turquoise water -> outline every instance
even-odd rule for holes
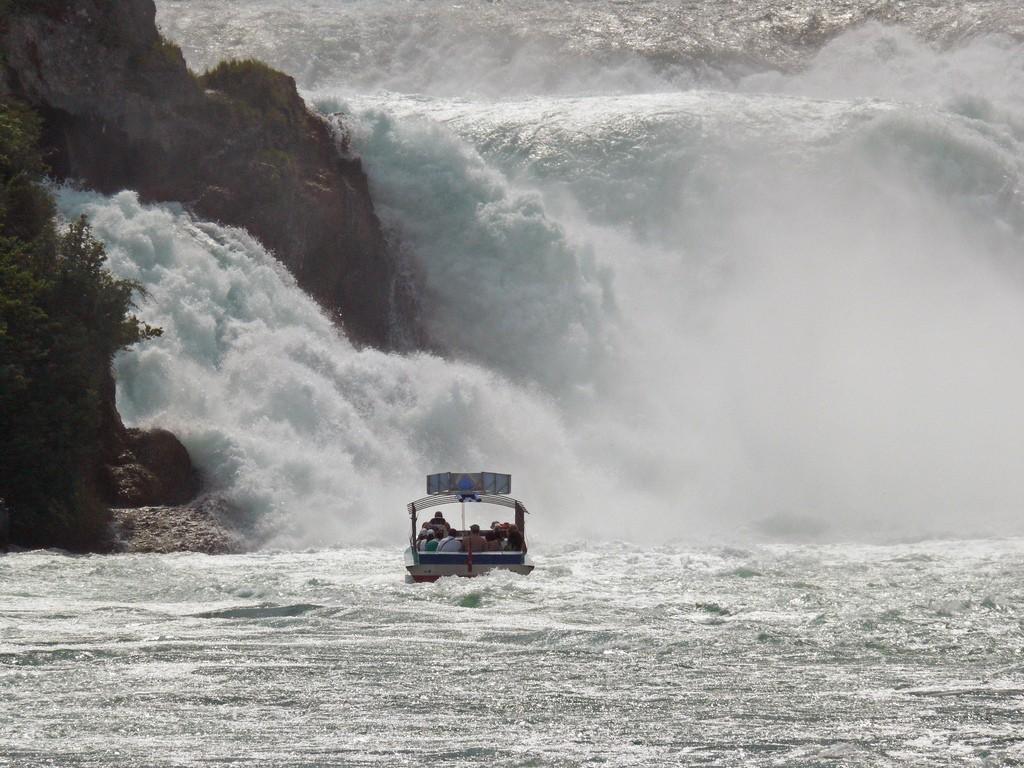
[[[211,557],[200,555],[76,557],[44,552],[0,556],[5,595],[0,620],[0,766],[380,766],[437,764],[470,766],[703,765],[1009,765],[1024,759],[1020,722],[1024,699],[1024,541],[936,541],[876,547],[849,545],[712,548],[579,545],[536,552],[538,568],[532,576],[498,575],[426,585],[405,584],[398,549],[358,549]]]

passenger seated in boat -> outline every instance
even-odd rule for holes
[[[428,527],[426,530],[421,532],[417,545],[417,549],[420,551],[435,551],[438,546],[438,541],[433,529]]]
[[[489,530],[485,532],[484,536],[487,541],[489,551],[500,551],[504,545],[503,537],[504,531],[500,527],[499,521],[493,521]]]
[[[441,539],[437,547],[437,552],[458,552],[463,551],[463,546],[461,540],[455,536],[454,536],[452,531],[449,531],[448,535]]]
[[[465,551],[476,552],[488,551],[488,543],[486,539],[480,532],[480,527],[476,524],[472,524],[469,533],[463,537],[463,543]]]
[[[515,524],[509,525],[506,550],[511,551],[519,551],[526,552],[526,545],[524,537]]]

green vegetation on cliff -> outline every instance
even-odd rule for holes
[[[62,546],[76,550],[101,547],[107,534],[108,511],[97,497],[93,479],[104,407],[102,390],[115,352],[127,346],[160,333],[131,316],[133,283],[115,278],[104,267],[106,254],[83,218],[60,231],[56,223],[53,197],[41,183],[44,167],[38,151],[39,121],[32,111],[12,101],[0,102],[0,437],[0,496],[11,509],[11,541],[27,546]]]
[[[200,76],[200,82],[204,87],[226,93],[237,98],[259,112],[264,114],[279,110],[284,113],[296,111],[296,106],[302,106],[302,102],[297,100],[294,81],[286,75],[255,59],[223,61]]]
[[[247,134],[259,136],[258,142],[260,149],[254,154],[251,166],[258,174],[273,168],[267,180],[277,184],[295,173],[298,160],[297,155],[309,116],[305,103],[298,94],[292,78],[257,60],[225,60],[196,78],[225,124],[232,125],[236,135]]]

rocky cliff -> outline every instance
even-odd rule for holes
[[[308,111],[291,78],[256,62],[228,62],[199,77],[189,71],[179,49],[161,38],[156,28],[154,0],[9,0],[0,22],[0,48],[5,62],[1,89],[29,103],[43,115],[48,161],[55,174],[107,192],[131,187],[149,201],[181,201],[203,217],[246,228],[290,268],[302,287],[337,317],[353,341],[384,347],[409,334],[412,304],[396,286],[397,274],[375,215],[363,169],[323,120]]]
[[[292,79],[255,61],[227,62],[200,76],[189,71],[179,49],[158,35],[153,0],[0,0],[0,106],[24,102],[43,117],[42,146],[52,174],[107,193],[132,188],[146,201],[180,201],[202,217],[245,228],[263,242],[358,343],[392,348],[400,340],[416,340],[410,292],[402,288],[375,214],[362,166],[324,121],[307,110]],[[199,478],[183,445],[169,431],[125,429],[117,412],[108,358],[100,354],[87,375],[99,391],[86,400],[97,403],[100,412],[79,414],[88,427],[70,453],[88,455],[72,463],[69,498],[55,523],[42,505],[26,500],[10,515],[0,501],[0,546],[4,545],[12,515],[13,544],[91,549],[122,546],[136,552],[181,549],[225,551],[240,548],[243,510],[228,513],[208,499],[191,502],[200,489]],[[118,545],[105,539],[106,507],[114,507]],[[60,437],[48,433],[33,435],[41,443]],[[27,475],[23,486],[35,488]]]

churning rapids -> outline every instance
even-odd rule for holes
[[[144,285],[138,312],[166,333],[117,359],[118,403],[127,424],[167,426],[183,439],[208,485],[251,513],[257,554],[71,557],[49,552],[0,557],[0,766],[334,765],[1019,764],[1024,760],[1024,518],[1024,143],[1024,10],[1009,0],[967,3],[596,0],[584,3],[360,0],[159,0],[160,27],[199,69],[227,56],[258,56],[294,75],[306,99],[343,130],[363,160],[383,226],[416,281],[431,349],[393,353],[355,348],[254,239],[169,206],[143,206],[130,190],[110,198],[69,188],[58,191],[62,216],[88,215],[117,273]],[[419,493],[425,472],[448,469],[507,471],[530,510],[537,572],[420,586],[403,583],[404,503]]]
[[[504,574],[414,587],[395,577],[394,548],[210,557],[201,555],[78,557],[33,552],[0,558],[5,599],[0,618],[0,765],[86,767],[238,765],[279,766],[389,766],[950,765],[1019,765],[1024,755],[1019,722],[1024,688],[1021,580],[1024,542],[1017,540],[876,546],[832,545],[705,549],[597,544],[543,548],[530,578]]]

